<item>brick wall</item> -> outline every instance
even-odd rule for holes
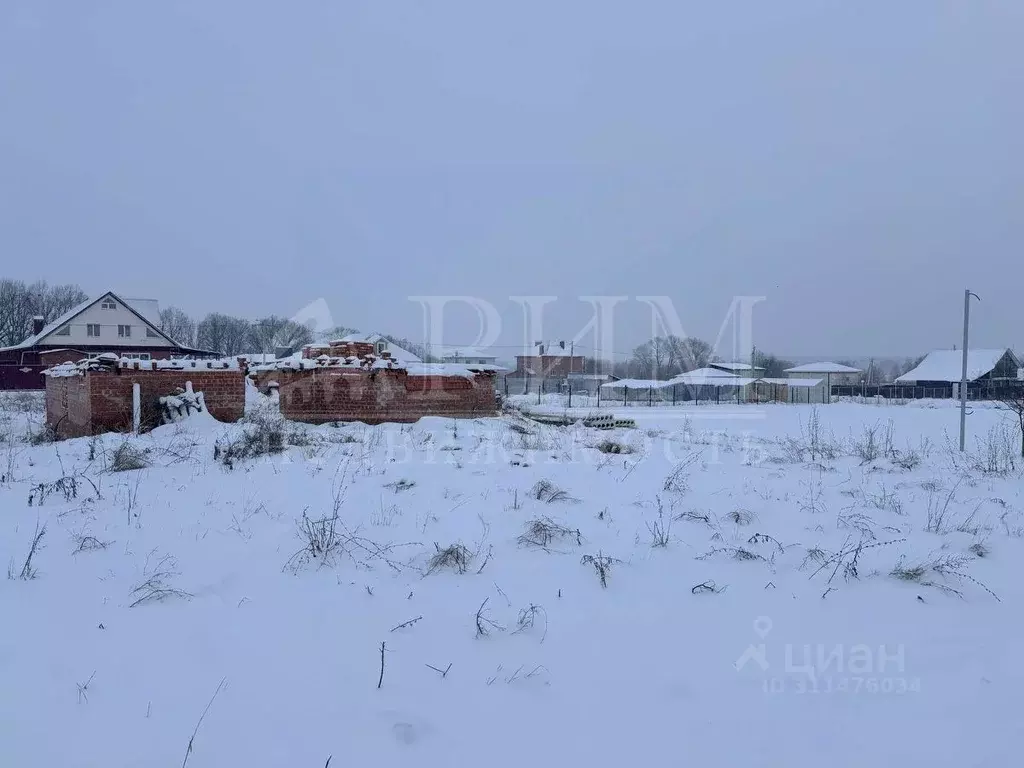
[[[565,377],[570,373],[581,373],[584,369],[584,356],[556,356],[546,355],[544,356],[517,356],[516,376],[534,375],[544,377]],[[532,369],[532,374],[526,373]]]
[[[110,371],[88,371],[79,376],[48,376],[46,384],[47,423],[62,437],[76,437],[111,431],[130,431],[132,427],[132,401],[133,383],[139,383],[141,398],[141,423],[144,430],[160,425],[159,398],[185,388],[185,383],[191,381],[194,391],[203,392],[208,411],[216,419],[227,422],[237,421],[243,416],[245,397],[245,375],[239,370],[166,369],[162,370],[137,370],[130,368],[120,368]]]
[[[60,377],[46,376],[45,400],[46,406],[46,424],[61,437],[74,437],[92,434],[91,413],[88,382],[84,376],[64,376]]]
[[[282,416],[292,420],[316,424],[337,421],[359,421],[372,424],[386,422],[413,422],[425,416],[439,416],[453,418],[470,418],[495,415],[497,411],[493,374],[481,373],[470,378],[459,376],[410,376],[402,369],[367,372],[356,369],[319,368],[299,371],[278,370],[257,373],[257,383],[261,390],[266,390],[271,382],[277,382]]]

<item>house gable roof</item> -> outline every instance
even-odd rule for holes
[[[962,375],[962,350],[938,350],[928,354],[917,367],[894,380],[898,383],[924,381],[938,381],[946,383],[960,382]],[[992,371],[1005,356],[1009,355],[1016,366],[1020,368],[1020,362],[1010,349],[969,349],[968,355],[967,381],[974,381]]]
[[[94,298],[84,301],[45,326],[39,333],[30,336],[18,344],[3,348],[5,350],[27,349],[40,345],[54,332],[94,305],[109,297],[120,303],[142,321],[149,328],[153,329],[161,337],[177,347],[183,346],[171,338],[149,319],[139,312],[130,302],[123,299],[115,293],[108,291]]]

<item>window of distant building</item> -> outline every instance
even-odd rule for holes
[[[131,334],[131,325],[118,325],[118,336],[122,338],[130,338]]]
[[[116,309],[117,305],[113,300],[108,298],[103,300],[101,304],[101,308],[107,310],[111,310]]]
[[[100,324],[87,324],[87,336],[92,337],[100,337]]]

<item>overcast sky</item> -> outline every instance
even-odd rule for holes
[[[754,312],[756,346],[787,355],[911,355],[960,343],[963,289],[969,286],[984,299],[971,310],[977,345],[1024,347],[1024,1],[786,0],[738,2],[531,0],[499,4],[477,0],[111,1],[4,0],[0,4],[0,256],[3,276],[79,283],[88,291],[152,297],[194,313],[290,314],[323,297],[336,323],[415,337],[422,334],[421,310],[409,295],[464,294],[492,301],[506,321],[500,344],[521,343],[523,324],[509,295],[557,295],[545,313],[544,337],[570,338],[590,316],[578,295],[670,295],[687,332],[714,339],[735,295],[766,296]],[[634,300],[620,305],[613,346],[625,351],[651,334],[648,307]],[[444,333],[453,344],[473,341],[476,313],[454,311]]]

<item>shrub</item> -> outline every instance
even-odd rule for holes
[[[459,574],[465,574],[474,555],[462,543],[455,543],[443,548],[435,542],[435,553],[431,558],[428,565],[427,574],[433,573],[440,570],[450,569]]]
[[[547,549],[553,542],[575,539],[577,544],[581,544],[582,537],[578,528],[574,530],[558,523],[547,517],[532,519],[526,524],[526,531],[517,538],[518,543],[523,546],[533,546]]]
[[[145,451],[126,440],[118,446],[110,456],[107,469],[112,472],[128,471],[142,469],[151,465]]]

